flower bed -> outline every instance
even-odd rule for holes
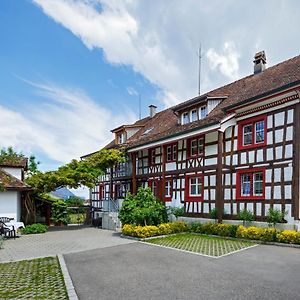
[[[177,222],[164,223],[157,226],[148,226],[124,225],[122,229],[123,234],[134,237],[143,238],[185,232],[199,233],[202,234],[245,239],[258,240],[265,242],[275,242],[293,244],[300,244],[300,233],[293,230],[285,230],[281,231],[274,228],[261,228],[252,226],[250,227],[246,227],[239,225],[209,223],[202,224],[197,222],[189,224],[183,221],[175,221]]]

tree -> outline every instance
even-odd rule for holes
[[[167,221],[167,212],[166,208],[153,194],[150,188],[140,188],[135,196],[129,193],[127,197],[124,200],[121,208],[119,212],[119,218],[123,224],[148,225],[156,225]]]
[[[98,181],[99,176],[105,172],[107,168],[112,167],[117,163],[124,162],[124,150],[120,149],[103,149],[84,160],[79,161],[74,159],[69,163],[60,167],[54,171],[40,172],[38,171],[34,174],[26,179],[26,183],[30,185],[37,193],[48,193],[62,187],[74,188],[75,189],[81,186],[86,186],[90,188],[94,187]]]
[[[41,198],[47,198],[46,194],[57,189],[62,187],[77,188],[83,185],[91,188],[95,186],[98,181],[99,176],[105,172],[107,168],[112,167],[117,163],[124,162],[124,158],[125,154],[123,149],[103,149],[83,160],[73,160],[69,163],[64,165],[53,171],[42,172],[38,170],[39,161],[38,163],[33,155],[29,157],[28,170],[25,181],[32,189],[32,193],[26,193],[26,196],[24,204],[27,212],[25,222],[27,223],[35,220],[35,210],[34,199],[38,197]],[[20,158],[26,158],[22,153],[18,153],[11,147],[7,147],[9,148],[0,150],[0,162],[18,162]],[[62,214],[65,210],[65,206],[60,203],[53,208],[55,211],[54,215],[59,215],[59,217],[55,217],[57,221],[62,221]]]

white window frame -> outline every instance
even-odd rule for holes
[[[242,130],[242,142],[243,146],[246,146],[253,145],[253,123],[251,123],[243,125]],[[252,136],[251,137],[251,143],[247,144],[245,144],[245,134],[248,135]],[[248,127],[246,126],[251,126],[252,128],[251,132],[245,133],[245,127]],[[255,124],[254,125],[255,127]]]
[[[189,196],[192,197],[201,197],[202,195],[202,182],[201,177],[196,177],[197,176],[193,177],[190,177],[189,180]],[[196,193],[194,194],[192,194],[192,186],[196,186]],[[193,180],[195,180],[195,183],[192,183]]]
[[[169,197],[168,198],[172,196],[172,183],[170,179],[167,179],[165,182],[165,197]]]
[[[184,125],[190,123],[190,121],[189,112],[183,112],[182,115],[182,125]],[[185,120],[185,115],[187,118],[187,120]]]
[[[245,174],[241,174],[241,196],[244,197],[250,197],[251,195],[251,176],[254,174],[250,173],[243,173]],[[250,193],[244,194],[244,188],[243,190],[244,185],[242,184],[246,183],[249,184],[250,189],[249,192]],[[243,179],[246,175],[247,176],[249,177],[249,181],[243,181]]]
[[[199,109],[199,119],[204,119],[207,115],[207,106],[201,106]],[[203,112],[204,110],[204,114]]]
[[[198,118],[197,109],[192,109],[190,115],[190,121],[193,122],[198,120]],[[193,113],[195,113],[195,119],[193,119]]]
[[[266,125],[264,120],[260,120],[262,121],[258,121],[254,123],[254,143],[257,144],[264,143],[265,141],[265,125]],[[257,131],[258,133],[256,126],[259,123],[263,123],[262,135],[263,139],[262,141],[257,141]],[[261,130],[258,131],[261,132]]]
[[[253,187],[252,185],[253,191],[253,196],[263,196],[263,184],[264,180],[263,176],[263,172],[256,172],[252,174],[253,176]],[[255,193],[255,183],[261,183],[262,188],[262,192],[260,193]],[[261,175],[261,179],[259,180],[255,180],[255,176],[256,174],[260,174]]]

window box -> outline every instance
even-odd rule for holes
[[[267,135],[267,116],[260,116],[258,117],[253,118],[245,120],[244,120],[238,123],[238,150],[253,148],[262,147],[266,145]]]
[[[172,143],[174,144],[169,144],[163,147],[166,147],[164,148],[165,152],[165,162],[172,162],[177,161],[177,143]]]
[[[265,200],[265,168],[257,168],[256,169],[244,170],[238,170],[236,178],[236,200]]]
[[[204,184],[203,179],[203,175],[201,174],[198,174],[194,175],[187,175],[185,178],[185,201],[190,202],[198,202],[203,201],[203,186]]]
[[[196,158],[204,155],[204,136],[196,136],[198,137],[194,137],[187,140],[187,158]]]

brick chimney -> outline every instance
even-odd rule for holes
[[[265,51],[261,51],[257,53],[256,53],[254,57],[254,74],[257,74],[263,72],[266,68],[266,58]]]
[[[149,112],[150,118],[154,117],[155,116],[157,107],[154,105],[149,105]]]

